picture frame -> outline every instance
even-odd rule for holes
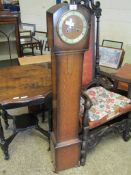
[[[124,51],[125,50],[111,47],[100,46],[100,53],[99,51],[100,56],[100,60],[99,65],[102,66],[109,67],[111,68],[118,69],[123,60],[124,52]]]

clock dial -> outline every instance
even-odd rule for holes
[[[79,11],[71,10],[67,12],[62,15],[58,23],[57,29],[59,36],[61,39],[63,41],[68,44],[75,44],[82,40],[85,36],[88,31],[88,29],[89,27],[85,18]]]

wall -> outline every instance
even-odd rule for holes
[[[126,52],[124,62],[130,62],[131,64],[130,56],[131,58],[131,1],[129,0],[123,0],[125,1],[119,0],[100,0],[102,9],[101,25],[100,30],[100,35],[101,41],[104,39],[106,39],[122,41],[124,42],[124,48]]]
[[[25,23],[29,23],[36,24],[36,29],[41,31],[45,31],[47,30],[46,27],[46,10],[50,8],[50,7],[56,3],[56,1],[54,0],[27,0],[29,1],[25,0],[19,0],[21,12],[21,21]]]
[[[124,48],[126,52],[125,59],[125,61],[129,62],[130,61],[131,49],[131,0],[123,0],[125,1],[119,0],[100,0],[102,8],[102,12],[100,33],[100,37],[101,41],[104,39],[116,40],[125,42],[124,43]],[[39,30],[47,31],[46,30],[46,10],[51,6],[57,2],[54,0],[30,0],[26,1],[24,0],[20,0],[22,22],[32,23],[36,23],[38,31]]]

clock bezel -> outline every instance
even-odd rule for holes
[[[85,38],[86,34],[87,34],[89,29],[89,25],[86,20],[86,19],[83,15],[79,10],[69,10],[65,12],[58,21],[57,26],[57,32],[61,40],[67,44],[73,45],[78,43],[83,39]],[[64,35],[63,32],[62,28],[63,24],[63,23],[66,19],[67,18],[70,16],[73,16],[74,15],[80,18],[83,24],[83,29],[80,35],[74,39],[71,39]]]

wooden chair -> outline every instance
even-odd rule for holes
[[[36,30],[36,25],[34,24],[25,23],[21,23],[20,26],[20,34],[30,31],[32,33],[28,34],[28,36],[29,38],[33,38],[32,39],[32,44],[30,43],[30,45],[26,45],[26,48],[28,48],[28,47],[32,49],[32,50],[31,54],[34,55],[34,49],[32,47],[33,45],[36,50],[35,51],[41,50],[40,51],[41,54],[46,51],[49,51],[48,40],[47,41],[48,35],[47,37],[47,32],[39,31]],[[39,43],[36,44],[36,42],[37,42]],[[26,41],[27,43],[27,38]],[[35,41],[35,44],[33,44],[34,43]],[[30,40],[31,40],[31,39],[28,39]]]
[[[101,15],[101,13],[100,4],[97,4],[97,6],[95,10],[95,15],[97,19],[96,36],[96,53],[94,61],[92,61],[93,66],[91,67],[95,67],[95,70],[92,70],[92,73],[96,73],[92,77],[92,81],[85,86],[83,87],[80,103],[80,129],[79,133],[81,141],[81,154],[80,161],[81,165],[84,165],[86,161],[86,156],[90,149],[91,149],[97,145],[102,138],[103,137],[110,133],[115,132],[113,133],[118,133],[123,136],[124,141],[128,141],[130,137],[129,132],[130,134],[131,128],[131,119],[130,115],[131,107],[131,101],[130,99],[119,94],[114,92],[117,92],[116,88],[115,83],[115,81],[119,80],[117,78],[114,74],[110,74],[100,71],[99,60],[99,19]]]
[[[29,29],[29,31],[20,31],[20,42],[21,54],[22,56],[27,55],[31,55],[29,54],[34,55],[35,55],[35,53],[34,49],[38,49],[37,50],[39,49],[41,56],[42,54],[42,45],[41,41],[40,41],[33,37],[32,33]],[[32,51],[30,52],[24,52],[25,49],[29,49]]]

